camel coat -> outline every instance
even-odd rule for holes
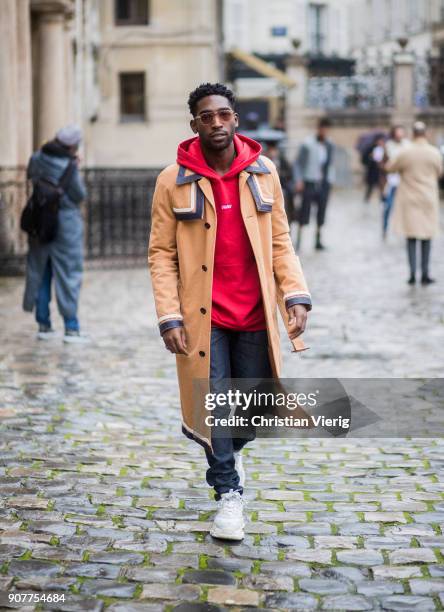
[[[393,227],[396,232],[408,238],[431,239],[439,233],[439,197],[438,180],[443,170],[442,158],[437,148],[429,144],[425,138],[416,138],[411,145],[386,164],[386,170],[390,172],[396,172],[400,174],[400,184],[396,191],[393,216]]]
[[[199,383],[207,393],[209,388],[212,287],[213,265],[217,221],[215,204],[210,180],[174,163],[162,171],[158,177],[152,203],[152,222],[148,253],[148,259],[160,332],[183,325],[186,331],[188,355],[177,354],[176,359],[181,401],[183,433],[211,450],[211,427],[205,423],[206,412],[202,405],[202,396],[196,392]],[[304,304],[310,311],[311,299],[299,260],[294,251],[290,238],[282,191],[275,165],[266,157],[260,156],[258,160],[239,173],[239,183],[241,212],[257,264],[268,334],[269,354],[274,377],[278,378],[281,370],[280,341],[276,305],[280,309],[288,332],[287,308],[295,304]],[[294,351],[304,351],[307,347],[299,336],[292,341]]]

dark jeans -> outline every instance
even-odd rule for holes
[[[317,183],[306,181],[304,185],[304,189],[302,197],[302,201],[299,220],[300,225],[309,225],[311,209],[311,205],[314,201],[317,207],[317,224],[318,228],[322,227],[325,221],[326,210],[330,191],[330,184],[326,181],[324,181]]]
[[[36,320],[38,323],[47,327],[51,327],[50,312],[51,291],[52,275],[52,269],[51,260],[49,257],[47,263],[41,282],[36,301],[36,307],[35,312]],[[77,317],[69,318],[64,317],[65,330],[74,331],[79,331],[79,323]]]
[[[384,236],[387,232],[390,215],[392,210],[397,188],[394,184],[389,189],[388,193],[384,196],[382,200],[383,208],[383,232]]]
[[[269,359],[267,331],[241,332],[212,327],[211,334],[210,373],[210,387],[212,393],[226,393],[230,383],[225,379],[236,378],[272,378],[272,371]],[[255,438],[254,428],[248,428],[243,438],[232,438],[230,434],[225,437],[216,437],[212,435],[213,455],[206,449],[206,454],[209,467],[206,473],[206,479],[208,484],[215,489],[215,500],[220,499],[220,495],[232,489],[242,494],[243,490],[239,483],[239,477],[235,469],[234,452],[238,451],[248,442]],[[228,416],[229,408],[222,407],[213,411],[214,416]]]

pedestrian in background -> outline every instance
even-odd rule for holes
[[[369,203],[374,190],[377,189],[382,201],[385,176],[382,166],[384,160],[385,148],[384,150],[385,140],[384,135],[378,134],[375,137],[372,143],[364,153],[362,158],[362,162],[366,168],[365,178],[366,188],[364,198],[364,203]]]
[[[400,181],[400,177],[398,173],[393,172],[386,175],[386,182],[382,199],[383,211],[383,238],[386,238],[389,220],[392,209],[396,191]],[[390,134],[389,138],[385,144],[385,161],[393,160],[399,153],[409,146],[410,142],[405,136],[405,131],[402,126],[398,125],[391,128]]]
[[[78,168],[79,161],[77,154],[82,135],[80,128],[72,124],[59,129],[54,139],[43,145],[41,149],[33,154],[28,165],[27,176],[35,185],[40,178],[58,185],[71,163],[72,167],[61,198],[58,214],[56,239],[43,244],[38,238],[30,236],[27,259],[26,282],[23,303],[24,310],[31,312],[35,309],[35,316],[39,327],[38,338],[44,340],[53,338],[55,333],[51,323],[50,308],[52,279],[54,279],[55,293],[58,309],[64,321],[65,334],[64,341],[71,343],[85,342],[86,337],[81,335],[78,317],[78,305],[83,269],[83,222],[79,205],[86,197],[86,190]]]
[[[416,280],[416,258],[417,242],[421,241],[421,281],[424,286],[435,281],[429,275],[429,262],[431,246],[431,239],[437,235],[439,230],[439,196],[438,181],[443,172],[443,164],[441,155],[436,147],[429,144],[426,137],[426,125],[422,122],[416,122],[413,126],[413,142],[393,159],[387,162],[385,168],[390,173],[400,173],[400,184],[396,192],[393,215],[394,230],[407,237],[407,249],[410,272],[409,284],[414,284]]]
[[[283,152],[276,141],[266,141],[264,155],[265,155],[274,162],[279,176],[284,198],[284,203],[288,221],[290,225],[296,218],[293,201],[294,197],[294,191],[293,172],[290,164],[287,160]]]
[[[301,245],[303,225],[309,225],[312,202],[317,205],[317,226],[315,248],[321,250],[325,248],[321,241],[321,229],[325,222],[326,211],[331,187],[335,177],[333,162],[334,152],[334,146],[328,136],[331,123],[328,118],[323,118],[319,121],[316,134],[307,138],[301,145],[294,166],[294,175],[296,186],[296,192],[302,194],[302,202],[299,214],[299,223],[296,247],[298,250]]]

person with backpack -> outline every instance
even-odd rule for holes
[[[28,312],[35,310],[35,315],[38,326],[38,339],[47,340],[55,337],[50,315],[51,285],[54,279],[55,293],[58,309],[64,321],[64,342],[75,343],[85,342],[87,338],[80,334],[80,327],[78,317],[78,305],[83,269],[83,222],[79,205],[88,195],[79,171],[79,159],[77,154],[82,135],[80,128],[76,125],[70,124],[60,129],[53,140],[46,143],[31,156],[27,170],[27,177],[32,181],[33,193],[22,215],[22,228],[29,233],[28,242],[29,248],[27,256],[26,279],[23,301],[23,309]]]

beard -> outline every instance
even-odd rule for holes
[[[225,134],[218,139],[213,138],[209,135],[205,137],[204,142],[205,147],[209,150],[216,151],[221,151],[231,146],[234,138],[235,132],[235,125],[226,130],[224,130]]]

